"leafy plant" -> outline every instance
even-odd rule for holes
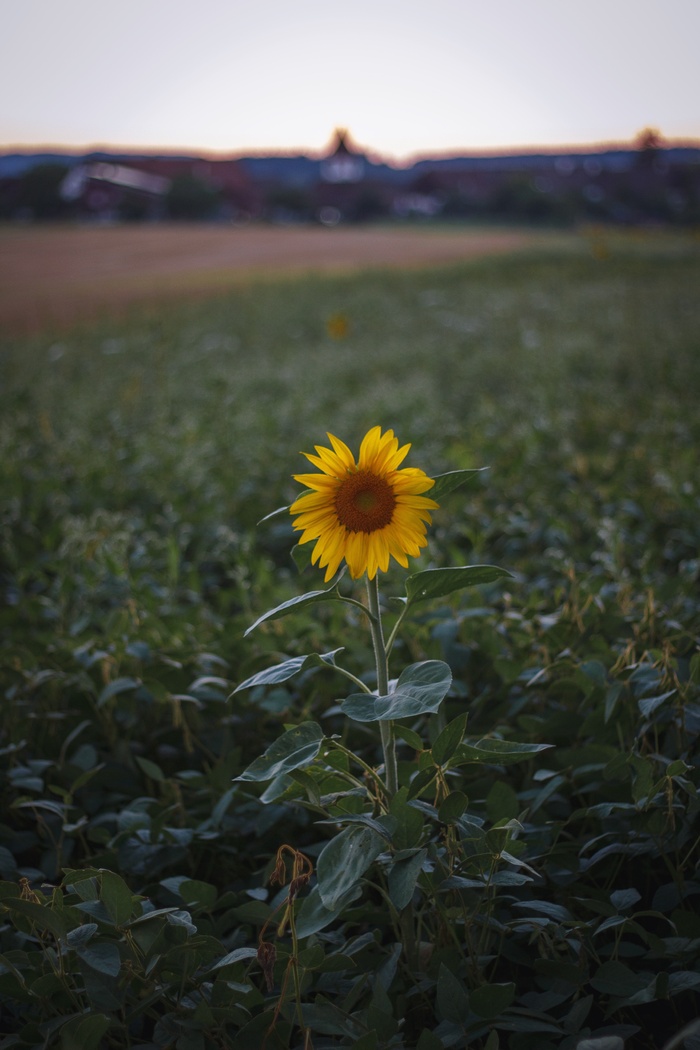
[[[0,1047],[238,1049],[311,1045],[368,1048],[473,1046],[477,1050],[692,1050],[698,1035],[698,604],[698,253],[692,238],[606,232],[604,253],[591,251],[592,231],[562,249],[438,270],[262,282],[221,297],[70,331],[3,341],[0,369],[5,409],[0,424],[0,659],[3,695],[0,719]],[[342,433],[361,434],[378,418],[411,435],[431,476],[444,469],[438,500],[429,550],[405,572],[382,573],[381,617],[407,705],[450,683],[436,710],[394,718],[397,789],[388,799],[379,722],[350,719],[341,706],[354,694],[362,716],[382,714],[365,600],[347,575],[326,584],[309,577],[308,557],[290,560],[291,516],[260,517],[294,499],[293,451],[331,419]],[[459,567],[506,565],[512,577],[461,576]],[[327,318],[339,312],[349,319],[342,345],[328,336]],[[241,779],[263,755],[272,779]]]

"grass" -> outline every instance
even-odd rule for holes
[[[63,333],[3,342],[0,368],[5,410],[0,421],[3,709],[0,715],[0,874],[2,1047],[261,1047],[276,1016],[271,1045],[301,1046],[304,1025],[314,1046],[571,1050],[585,1037],[599,1050],[694,1046],[688,1025],[698,1016],[697,809],[700,658],[698,423],[700,250],[693,238],[596,234],[564,247],[438,269],[250,283],[218,296]],[[329,429],[352,445],[376,422],[413,444],[410,461],[431,473],[489,466],[435,514],[428,550],[417,567],[490,562],[515,574],[507,586],[481,587],[423,613],[397,645],[397,660],[446,659],[455,679],[442,716],[405,724],[434,743],[438,730],[467,709],[469,735],[556,745],[525,764],[454,769],[451,787],[469,798],[470,826],[421,812],[430,863],[417,880],[415,905],[426,942],[422,956],[395,953],[401,935],[381,895],[381,872],[340,919],[302,938],[301,1023],[290,981],[276,1014],[291,949],[281,936],[269,988],[256,961],[259,935],[280,893],[267,884],[276,849],[286,841],[315,859],[328,838],[299,798],[262,805],[257,788],[231,781],[290,724],[314,718],[376,764],[376,739],[338,715],[334,680],[324,674],[228,698],[235,685],[275,659],[347,645],[351,669],[361,675],[369,660],[352,621],[330,605],[242,634],[262,611],[321,583],[314,575],[300,579],[289,554],[294,538],[285,516],[255,524],[296,495],[291,476]],[[475,888],[482,851],[518,860],[483,896]],[[450,889],[437,878],[445,856],[466,885]],[[334,339],[327,325],[338,314],[347,319],[347,335]],[[141,896],[168,912],[142,913]],[[523,832],[498,831],[517,817]]]

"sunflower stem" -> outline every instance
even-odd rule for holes
[[[378,580],[376,574],[373,580],[367,579],[367,590],[370,615],[370,629],[375,656],[378,696],[386,696],[389,692],[389,682],[388,659],[383,634],[380,608]],[[398,788],[397,762],[392,720],[379,721],[384,760],[387,793],[390,797],[395,794]]]

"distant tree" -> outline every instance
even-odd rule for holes
[[[637,159],[637,166],[644,168],[652,168],[663,147],[663,140],[658,130],[653,128],[646,128],[637,135],[634,145],[638,152]]]
[[[218,192],[205,182],[194,176],[187,174],[174,177],[166,196],[166,207],[168,215],[173,219],[196,220],[204,220],[212,218],[216,215],[220,201]]]
[[[47,163],[34,166],[24,173],[19,182],[18,207],[27,214],[29,218],[40,220],[48,220],[60,218],[68,213],[68,206],[60,194],[60,187],[69,169],[66,165],[55,163]]]
[[[387,215],[388,210],[384,201],[377,191],[370,187],[366,187],[361,190],[354,203],[351,212],[352,221],[359,222],[364,222],[378,219]]]
[[[494,217],[502,219],[512,219],[528,222],[552,222],[560,219],[557,203],[550,194],[546,194],[536,188],[529,176],[513,175],[506,178],[494,192],[489,202],[489,209]]]
[[[279,185],[269,190],[266,197],[266,210],[270,218],[297,221],[304,221],[310,218],[312,211],[311,202],[307,194],[303,189],[293,186]]]

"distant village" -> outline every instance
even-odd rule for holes
[[[178,221],[314,223],[330,226],[392,219],[398,221],[452,220],[567,225],[582,223],[700,225],[700,144],[666,144],[655,131],[643,131],[631,144],[607,148],[424,158],[402,167],[376,160],[354,144],[345,130],[337,130],[329,147],[321,156],[260,155],[219,158],[147,153],[92,152],[88,154],[33,152],[0,154],[0,221],[21,222],[75,220],[100,223]]]

